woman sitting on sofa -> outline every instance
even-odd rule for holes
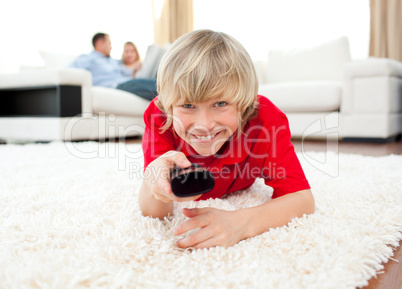
[[[137,71],[142,67],[142,63],[140,59],[140,56],[137,49],[136,45],[132,42],[129,41],[124,44],[124,50],[122,56],[121,64],[128,68],[131,76],[134,77]]]

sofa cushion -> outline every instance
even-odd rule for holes
[[[163,56],[166,51],[166,49],[162,47],[155,44],[153,44],[148,47],[144,61],[143,61],[141,69],[137,72],[135,77],[138,78],[149,78],[156,79],[159,64]]]
[[[148,106],[150,102],[134,94],[121,90],[109,88],[93,86],[92,89],[92,108],[93,112],[97,114],[104,113],[108,115],[112,114],[128,116],[142,116],[144,112]]]
[[[340,108],[342,89],[342,84],[339,82],[333,82],[322,81],[318,82],[302,82],[290,83],[264,84],[259,87],[259,94],[263,95],[270,99],[273,103],[286,113],[291,112],[329,112],[336,111]]]
[[[305,81],[330,80],[341,81],[343,78],[343,69],[345,62],[350,61],[350,52],[348,38],[344,37],[310,48],[287,50],[273,50],[269,52],[268,57],[266,75],[266,83],[282,82]]]
[[[80,55],[66,54],[64,54],[51,52],[40,50],[40,54],[47,68],[60,68],[68,66],[71,63]]]

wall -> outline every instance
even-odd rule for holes
[[[153,42],[152,1],[136,0],[46,0],[0,0],[0,73],[8,73],[17,72],[22,65],[39,66],[43,64],[39,50],[69,54],[81,54],[92,51],[91,38],[97,32],[104,32],[110,34],[113,48],[112,57],[120,58],[123,47],[123,43],[130,40],[136,43],[142,56],[145,56],[146,48]]]
[[[269,49],[298,48],[311,46],[342,36],[347,36],[350,42],[352,59],[364,58],[368,57],[370,20],[369,0],[233,0],[229,1],[223,0],[194,0],[194,29],[207,28],[228,33],[241,42],[254,60],[264,60]]]
[[[0,73],[17,72],[22,65],[43,65],[38,50],[71,54],[87,53],[92,49],[90,41],[94,33],[101,31],[111,34],[113,48],[112,57],[119,58],[121,54],[123,43],[128,40],[135,42],[139,48],[140,54],[145,55],[147,46],[153,42],[152,1],[148,0],[0,0]],[[352,58],[364,58],[368,56],[369,34],[369,0],[227,0],[194,0],[194,29],[208,28],[229,33],[238,39],[246,48],[254,60],[265,59],[269,49],[303,47],[326,41],[344,35],[350,39]]]

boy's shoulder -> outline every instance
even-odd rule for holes
[[[150,103],[145,111],[144,115],[157,114],[163,114],[163,112],[157,107],[156,103],[158,99],[158,96],[156,96]]]
[[[258,95],[257,100],[258,98],[258,103],[256,120],[261,121],[266,124],[278,123],[282,123],[283,121],[287,119],[286,115],[274,104],[266,97],[262,95]]]
[[[150,103],[148,107],[145,111],[143,116],[145,124],[146,123],[151,123],[151,121],[153,125],[162,126],[166,120],[166,115],[157,107],[156,103],[159,97],[155,97]]]

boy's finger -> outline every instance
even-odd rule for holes
[[[191,218],[199,215],[204,214],[210,211],[212,208],[207,207],[205,208],[183,208],[183,214],[188,217]]]
[[[178,202],[186,202],[193,201],[199,198],[202,195],[196,195],[198,196],[184,197],[175,197],[175,199],[174,200]]]
[[[195,247],[195,248],[200,245],[212,238],[214,238],[214,237],[211,231],[207,228],[203,228],[197,232],[187,237],[177,241],[177,246],[181,248]]]
[[[152,188],[153,191],[159,193],[159,194],[163,194],[168,195],[173,194],[172,189],[171,191],[171,186],[168,179],[160,178],[157,182]]]
[[[167,160],[170,164],[174,164],[179,166],[180,167],[185,168],[191,166],[191,163],[187,158],[184,153],[176,151],[169,151],[162,156],[162,158]]]
[[[208,225],[208,220],[202,216],[198,217],[197,217],[189,219],[178,226],[173,230],[173,234],[177,236],[180,235],[181,235],[189,231],[200,227],[206,227],[204,226]]]
[[[169,195],[173,194],[171,187],[171,185],[167,182],[166,182],[163,187],[164,192]]]
[[[165,203],[168,203],[172,201],[170,199],[165,197],[162,195],[158,194],[154,192],[153,193],[155,199]]]
[[[191,163],[187,158],[184,153],[180,152],[175,155],[174,155],[173,159],[174,163],[180,167],[185,168],[191,166]]]
[[[161,179],[159,185],[158,185],[161,192],[162,193],[168,195],[169,195],[173,194],[170,183],[169,184],[169,180],[165,179]]]

